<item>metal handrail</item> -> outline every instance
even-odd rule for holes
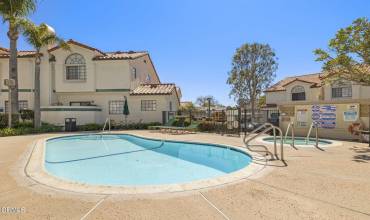
[[[295,144],[295,137],[294,124],[294,120],[292,123],[291,121],[288,125],[285,135],[284,140],[286,140],[289,132],[289,129],[291,129],[291,135],[292,143],[290,145],[294,148],[296,149]]]
[[[103,133],[105,130],[108,123],[108,127],[109,131],[108,129],[109,133],[111,130],[111,123],[110,118],[106,118],[102,131]]]
[[[319,140],[318,137],[318,125],[314,122],[312,123],[311,124],[309,130],[306,137],[306,144],[308,144],[309,140],[312,130],[312,128],[315,128],[315,144],[314,146],[319,149],[320,149],[318,145]]]
[[[244,136],[243,141],[244,143],[246,139],[246,138],[252,134],[253,134],[263,128],[266,128],[268,126],[273,127],[274,125],[270,123],[264,123],[264,124],[255,129],[246,135]]]
[[[273,130],[274,140],[274,154],[276,158],[278,158],[277,151],[276,132],[276,130],[279,131],[280,141],[280,160],[283,161],[284,161],[284,151],[283,134],[282,130],[278,127],[273,125],[270,123],[265,123],[265,124],[254,130],[255,131],[257,131],[267,125],[271,127],[269,127],[265,128],[265,129],[256,135],[246,141],[246,135],[243,140],[243,141],[246,146],[249,150],[258,152],[249,148],[249,143],[256,138],[272,130]],[[269,151],[267,147],[263,145],[258,145],[261,146],[265,149],[265,152],[270,154],[272,157],[273,159],[273,154]],[[253,133],[255,132],[250,132]]]
[[[251,151],[257,152],[261,152],[262,151],[258,151],[250,149],[249,144],[249,142],[253,140],[261,135],[266,133],[275,128],[271,127],[267,127],[269,128],[266,128],[261,132],[246,141],[246,142],[244,141],[245,146]],[[264,152],[271,155],[271,158],[274,159],[274,155],[269,151],[267,147],[263,145],[258,145],[264,148],[266,150],[262,152]]]

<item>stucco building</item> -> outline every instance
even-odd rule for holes
[[[318,122],[320,135],[322,137],[342,139],[350,139],[355,138],[348,130],[349,126],[354,123],[360,123],[364,129],[369,127],[370,86],[365,86],[357,83],[344,81],[331,84],[327,83],[324,84],[320,73],[297,76],[288,77],[280,81],[265,91],[266,97],[266,103],[270,108],[273,106],[280,110],[280,126],[285,131],[289,123],[293,122],[295,127],[296,135],[302,136],[306,136],[311,123]]]
[[[107,117],[119,123],[124,121],[123,108],[125,98],[127,98],[130,113],[126,120],[131,123],[165,122],[178,109],[182,91],[174,84],[161,82],[149,55],[147,51],[109,52],[104,52],[98,49],[69,39],[70,51],[58,47],[46,48],[42,49],[41,78],[41,107],[42,121],[64,126],[65,118],[76,118],[77,124],[96,123],[104,123]],[[19,101],[20,108],[33,109],[34,67],[34,51],[18,51]],[[8,77],[9,50],[0,47],[0,78],[2,82]],[[7,111],[8,90],[1,82],[0,89],[0,112]]]

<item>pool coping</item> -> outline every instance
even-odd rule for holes
[[[320,148],[337,147],[342,146],[343,144],[342,142],[330,139],[327,139],[319,138],[319,140],[330,142],[331,142],[330,144],[320,145],[319,146]],[[258,143],[265,144],[271,146],[275,144],[272,142],[266,141],[263,139],[270,137],[274,137],[270,135],[263,135],[260,137],[256,138],[255,142],[256,141]],[[295,144],[296,147],[301,148],[315,148],[315,146],[313,145],[303,145]],[[291,144],[287,143],[284,143],[284,147],[291,147]],[[297,138],[307,138],[305,137],[297,136]],[[277,140],[277,146],[281,145],[280,144]],[[312,139],[312,137],[309,138]]]
[[[97,185],[93,185],[67,180],[55,176],[47,171],[44,166],[46,141],[52,139],[64,137],[79,136],[88,134],[75,134],[73,135],[57,135],[52,137],[44,138],[37,140],[29,156],[27,164],[25,166],[24,171],[27,177],[42,185],[61,190],[72,192],[92,194],[101,194],[105,195],[118,194],[136,195],[141,194],[170,193],[191,191],[220,186],[236,182],[249,177],[265,168],[267,162],[265,157],[241,147],[227,144],[228,145],[223,144],[204,142],[181,141],[173,140],[167,140],[165,141],[204,144],[212,144],[218,147],[231,148],[234,150],[240,151],[250,156],[252,160],[247,166],[237,171],[217,177],[213,178],[194,181],[187,183],[156,185],[133,186],[125,185],[119,186]],[[122,132],[123,133],[109,133],[114,134],[129,135],[141,138],[160,141],[162,139],[144,137],[144,136],[131,134]],[[262,157],[265,164],[255,163],[256,159],[261,160]]]

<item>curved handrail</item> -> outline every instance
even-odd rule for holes
[[[245,138],[244,136],[244,141],[243,141],[245,145],[250,151],[257,152],[264,152],[270,155],[272,160],[273,158],[274,160],[274,158],[273,154],[269,151],[267,147],[263,145],[257,145],[262,147],[266,150],[265,151],[261,151],[253,150],[248,146],[250,146],[249,143],[256,138],[270,131],[270,130],[274,129],[274,126],[266,128],[264,130],[251,138],[246,141],[245,142]],[[262,128],[261,125],[260,127]]]
[[[274,125],[270,123],[264,123],[264,124],[255,129],[246,135],[244,136],[243,141],[244,143],[246,139],[246,138],[252,134],[256,132],[265,127],[269,126],[273,127]]]

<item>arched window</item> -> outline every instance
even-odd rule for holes
[[[301,101],[306,99],[305,96],[305,90],[303,86],[297,86],[293,87],[291,91],[292,95],[292,101]]]
[[[335,82],[332,86],[332,98],[348,98],[352,97],[352,85],[350,82],[338,81],[340,82]]]
[[[86,65],[84,57],[81,55],[76,53],[69,56],[68,56],[65,62],[66,68],[66,80],[86,80]]]

